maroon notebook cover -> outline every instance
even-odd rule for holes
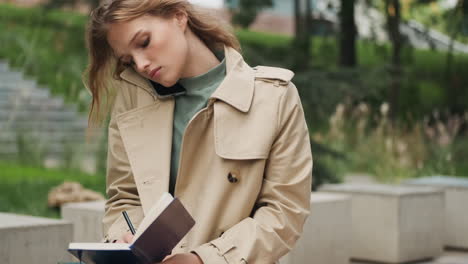
[[[178,198],[174,198],[174,199],[145,231],[141,235],[133,244],[131,247],[132,252],[141,260],[150,263],[161,262],[165,256],[171,254],[172,249],[176,246],[195,224],[194,220],[182,204]]]

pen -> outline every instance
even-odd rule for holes
[[[127,223],[127,224],[129,227],[132,234],[133,235],[135,235],[135,230],[126,211],[123,211],[122,213]]]

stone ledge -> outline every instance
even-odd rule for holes
[[[72,240],[73,233],[72,224],[68,221],[21,215],[6,213],[0,213],[0,263],[5,264],[32,263],[56,263],[60,261],[68,261],[72,259],[70,254],[67,251],[68,245]]]

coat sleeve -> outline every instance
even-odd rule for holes
[[[135,227],[137,227],[143,218],[143,212],[133,175],[125,149],[122,140],[119,128],[116,119],[118,114],[125,111],[125,97],[123,89],[119,89],[117,93],[113,108],[109,125],[108,134],[107,168],[106,177],[106,188],[107,198],[103,220],[104,241],[112,241],[121,238],[129,229],[122,215],[122,211],[126,210]]]
[[[310,211],[310,203],[312,172],[312,155],[310,147],[310,139],[300,99],[296,87],[290,82],[283,94],[278,108],[277,135],[271,148],[269,157],[267,161],[261,190],[256,202],[256,210],[253,216],[244,219],[226,231],[218,238],[196,248],[192,251],[202,259],[205,264],[224,263],[234,264],[241,263],[269,264],[274,263],[291,250],[301,234],[304,223]]]

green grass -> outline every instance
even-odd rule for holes
[[[11,212],[21,214],[57,218],[59,217],[59,210],[47,207],[47,202],[48,192],[54,187],[61,184],[65,181],[75,181],[81,183],[84,187],[105,194],[105,177],[102,175],[91,175],[77,171],[53,169],[48,169],[37,167],[33,167],[15,163],[8,163],[4,161],[0,161],[0,212]]]
[[[249,42],[261,45],[275,47],[282,47],[288,45],[289,45],[292,40],[292,38],[288,36],[273,34],[261,32],[255,32],[243,29],[238,29],[240,30],[236,30],[236,34],[239,39],[244,43]]]

